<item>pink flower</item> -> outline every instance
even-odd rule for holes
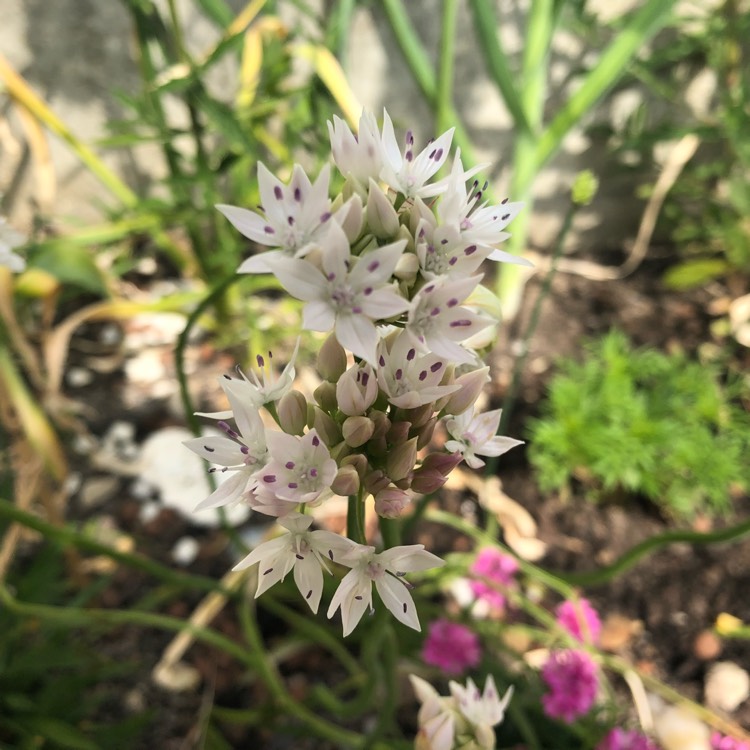
[[[514,558],[504,553],[495,547],[488,547],[480,551],[469,571],[476,576],[487,580],[476,580],[471,582],[471,589],[476,596],[498,609],[503,609],[505,605],[505,597],[499,589],[513,585],[514,577],[519,568],[518,564]]]
[[[634,730],[626,730],[618,727],[611,730],[597,747],[596,750],[659,750],[657,745],[644,735]]]
[[[750,743],[728,736],[724,736],[718,732],[714,732],[711,736],[710,741],[712,750],[750,750]]]
[[[598,614],[587,599],[580,598],[574,601],[566,601],[560,604],[556,610],[557,623],[582,643],[598,643],[601,627],[601,622]]]
[[[422,657],[425,663],[439,668],[449,675],[459,675],[467,669],[478,665],[481,656],[479,639],[476,633],[466,626],[443,619],[439,619],[432,622],[429,626],[428,634],[423,646]]]
[[[596,665],[585,652],[569,650],[553,651],[542,669],[542,677],[550,691],[542,696],[543,707],[548,716],[561,719],[570,724],[577,718],[586,714],[594,704],[598,687],[598,678]]]

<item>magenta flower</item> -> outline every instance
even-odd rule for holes
[[[659,750],[658,746],[646,736],[635,730],[626,730],[618,727],[611,730],[600,743],[595,750]]]
[[[570,724],[577,718],[586,714],[594,704],[598,687],[597,667],[587,653],[581,651],[563,650],[553,651],[542,669],[542,677],[550,691],[541,697],[545,713],[550,717],[561,719]]]
[[[580,598],[575,601],[571,600],[561,603],[556,610],[557,623],[572,635],[580,642],[594,644],[598,643],[601,630],[601,621],[598,614],[586,598]]]
[[[711,735],[710,742],[712,750],[750,750],[750,743],[728,736],[723,736],[720,732],[715,732]]]
[[[459,675],[469,668],[476,667],[479,663],[481,655],[479,639],[476,633],[466,626],[443,619],[439,619],[430,623],[427,636],[422,649],[422,658],[426,664],[440,668],[443,672],[449,675]]]
[[[487,602],[494,608],[502,610],[505,606],[505,597],[499,589],[513,585],[515,575],[520,567],[514,558],[495,547],[488,547],[480,551],[470,569],[470,573],[485,580],[471,580],[471,588],[476,597]]]

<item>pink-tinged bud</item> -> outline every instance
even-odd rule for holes
[[[427,423],[432,416],[434,412],[433,404],[429,403],[418,407],[410,409],[398,409],[397,413],[398,418],[411,423],[413,429],[418,428]]]
[[[413,472],[417,457],[417,439],[413,438],[394,448],[388,455],[386,461],[386,474],[393,480],[399,480],[407,477]]]
[[[330,413],[335,412],[337,408],[336,386],[332,383],[324,380],[313,392],[314,399],[321,408]]]
[[[409,496],[403,491],[395,487],[387,487],[375,494],[375,510],[378,515],[387,518],[395,518],[399,517],[410,502]]]
[[[359,453],[354,454],[350,455],[343,459],[340,465],[345,466],[349,465],[355,468],[361,480],[370,469],[367,459],[363,454]]]
[[[391,425],[391,420],[387,417],[385,413],[381,411],[373,410],[367,415],[374,422],[375,426],[373,437],[377,438],[384,437],[390,429]]]
[[[461,385],[461,389],[455,392],[448,397],[445,405],[442,410],[445,414],[456,415],[461,414],[473,405],[488,381],[489,367],[484,367],[464,374],[458,377],[454,382]]]
[[[433,417],[428,423],[421,428],[417,437],[417,449],[420,450],[428,446],[432,438],[437,421],[437,417]]]
[[[344,349],[332,333],[325,341],[319,351],[317,361],[317,370],[323,378],[331,383],[336,383],[341,376],[347,369],[347,356]]]
[[[343,440],[330,449],[331,458],[338,464],[339,464],[348,456],[351,451],[350,446]]]
[[[308,413],[307,402],[303,394],[296,390],[292,390],[283,395],[278,403],[277,410],[280,425],[283,431],[289,434],[301,436],[304,432],[306,426]]]
[[[331,486],[332,491],[336,494],[346,496],[354,495],[358,493],[360,486],[360,478],[354,466],[346,465],[340,468],[337,473]]]
[[[337,424],[332,418],[318,407],[314,407],[315,411],[314,427],[321,438],[328,448],[338,444],[342,440],[342,436]]]
[[[364,484],[366,491],[374,496],[380,491],[388,487],[391,483],[388,477],[380,470],[374,470],[364,477]]]
[[[355,448],[362,446],[371,438],[374,430],[374,423],[368,418],[364,416],[350,416],[342,423],[342,433],[345,441],[350,447]]]
[[[363,203],[361,197],[355,193],[349,201],[349,208],[344,220],[340,223],[349,243],[352,244],[358,239],[362,231],[364,219]]]
[[[368,226],[374,235],[381,239],[394,239],[399,229],[398,215],[391,202],[374,180],[370,177],[366,213]]]
[[[403,479],[394,481],[393,484],[398,488],[402,490],[406,490],[410,489],[412,476],[410,475]]]
[[[401,421],[391,422],[391,426],[386,435],[387,441],[392,445],[399,445],[405,442],[409,437],[409,431],[412,425],[408,422]]]
[[[425,457],[421,464],[420,469],[431,470],[435,470],[447,477],[463,460],[462,454],[458,452],[452,453],[431,453]]]
[[[410,487],[413,492],[424,495],[433,493],[442,487],[448,479],[436,470],[420,468],[416,470],[412,478]]]
[[[411,283],[415,280],[419,269],[419,258],[412,252],[405,252],[399,259],[394,270],[394,276],[399,280]],[[404,226],[400,229],[406,231]]]
[[[365,414],[375,401],[379,392],[377,378],[373,369],[368,363],[364,365],[354,365],[341,376],[336,386],[336,397],[338,408],[345,414],[349,416],[356,416]]]

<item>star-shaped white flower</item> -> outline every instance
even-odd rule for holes
[[[330,169],[328,165],[324,166],[315,182],[311,183],[301,166],[295,164],[289,186],[282,183],[259,161],[258,166],[258,179],[263,215],[243,208],[227,205],[215,206],[243,235],[259,244],[279,249],[252,256],[241,264],[238,273],[265,273],[269,271],[267,260],[276,256],[303,257],[320,237],[324,235],[332,216],[329,192]],[[336,214],[335,221],[342,221],[345,217],[349,207],[346,203]]]
[[[358,132],[355,136],[345,122],[334,114],[333,123],[327,122],[330,139],[333,159],[340,172],[346,177],[350,176],[357,180],[364,188],[371,178],[377,180],[383,166],[381,138],[377,123],[373,114],[363,110],[359,122]]]
[[[293,568],[295,582],[301,594],[313,612],[317,612],[323,589],[323,571],[330,572],[326,561],[333,561],[350,549],[354,543],[334,533],[323,530],[309,531],[313,517],[295,514],[278,521],[289,532],[261,544],[239,563],[235,566],[234,570],[242,570],[259,562],[256,598],[284,578]]]
[[[385,110],[383,118],[382,144],[384,165],[379,177],[394,190],[401,193],[407,198],[436,196],[446,188],[445,180],[438,183],[428,184],[428,180],[437,173],[448,157],[453,136],[454,128],[452,128],[435,140],[430,142],[418,155],[414,156],[414,138],[411,131],[407,131],[403,155],[398,145],[391,119]]]
[[[194,509],[199,510],[233,504],[242,500],[246,493],[251,493],[256,484],[255,474],[267,461],[266,431],[257,409],[236,396],[222,381],[225,392],[230,402],[231,410],[228,414],[234,418],[237,430],[232,429],[224,420],[218,423],[228,436],[212,436],[200,437],[185,441],[186,447],[210,462],[222,467],[221,471],[230,471],[234,474],[220,484],[214,492]]]
[[[523,207],[523,203],[509,203],[506,198],[500,205],[490,205],[481,202],[486,185],[480,189],[479,183],[476,179],[468,192],[466,186],[467,172],[464,172],[459,151],[454,162],[451,174],[447,181],[448,187],[442,195],[437,208],[437,213],[440,225],[453,226],[457,228],[465,246],[474,246],[491,250],[488,259],[528,266],[532,265],[528,260],[500,250],[495,246],[508,238],[510,234],[503,231]]]
[[[406,331],[419,351],[426,352],[431,351],[445,359],[459,364],[473,361],[473,354],[458,344],[489,325],[491,321],[461,305],[481,280],[481,275],[460,279],[451,279],[447,277],[439,277],[428,282],[414,297],[408,316]]]
[[[408,335],[402,332],[398,334],[389,346],[387,340],[381,340],[378,349],[378,366],[377,375],[378,383],[392,405],[407,409],[415,408],[435,401],[460,389],[461,385],[439,385],[445,371],[445,362],[436,354],[418,354]]]
[[[249,377],[238,368],[241,379],[235,378],[225,375],[219,381],[223,389],[227,394],[232,393],[236,400],[250,407],[258,409],[266,404],[279,401],[292,387],[295,376],[295,360],[299,349],[300,339],[298,338],[291,356],[280,375],[275,375],[272,367],[273,353],[268,351],[267,359],[260,355],[256,357],[260,377],[251,369]],[[198,412],[197,416],[223,420],[232,417],[232,411],[221,411],[208,413]]]
[[[424,549],[424,544],[393,547],[381,553],[376,553],[374,547],[360,545],[343,555],[338,562],[351,568],[340,584],[331,602],[327,615],[330,619],[340,608],[343,627],[343,635],[348,636],[368,609],[372,609],[372,584],[374,583],[380,597],[385,605],[400,622],[418,631],[421,630],[413,599],[402,577],[405,573],[424,570],[444,565],[444,561]]]
[[[266,436],[270,459],[256,475],[259,486],[279,499],[296,503],[307,503],[319,499],[324,493],[329,495],[331,485],[336,475],[337,467],[327,448],[318,435],[316,429],[311,429],[305,436],[300,437],[276,431],[268,431]]]
[[[0,216],[0,266],[4,266],[17,273],[23,271],[26,265],[25,260],[18,254],[13,252],[13,249],[25,244],[26,238],[10,226],[5,218]]]
[[[508,437],[497,435],[502,410],[497,410],[481,413],[475,416],[473,407],[456,416],[448,416],[445,421],[446,427],[452,439],[445,442],[445,449],[450,452],[458,452],[462,454],[465,461],[471,468],[479,468],[486,463],[477,456],[496,457],[524,442]]]
[[[403,239],[368,252],[360,256],[352,256],[344,231],[333,222],[323,245],[322,260],[323,272],[305,260],[280,257],[268,261],[268,265],[287,291],[298,299],[308,302],[303,311],[303,327],[310,330],[329,331],[333,328],[340,344],[370,364],[375,366],[378,335],[375,322],[398,316],[409,308],[410,302],[400,295],[389,281],[407,242]]]

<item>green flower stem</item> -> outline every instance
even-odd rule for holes
[[[361,487],[358,494],[349,496],[348,500],[347,515],[347,537],[352,540],[360,544],[366,544],[364,509],[364,491]]]
[[[401,529],[401,521],[398,519],[381,518],[379,519],[379,526],[385,549],[387,549],[401,545],[402,541]]]
[[[458,6],[458,0],[444,0],[441,27],[438,76],[436,86],[435,108],[436,112],[436,126],[438,133],[446,130],[452,125],[451,118],[453,109],[452,104],[455,46],[456,21]]]
[[[55,526],[34,515],[19,509],[12,503],[0,497],[0,518],[17,522],[42,534],[45,538],[54,540],[64,545],[73,545],[79,549],[108,557],[120,563],[147,573],[165,582],[183,589],[193,589],[218,592],[231,597],[232,593],[225,589],[216,580],[206,577],[177,571],[141,556],[116,550],[66,526]]]
[[[578,205],[571,202],[563,222],[563,226],[558,235],[551,259],[551,264],[535,302],[530,319],[523,336],[521,355],[515,361],[511,384],[504,398],[502,406],[502,415],[498,431],[501,435],[505,434],[517,399],[524,367],[528,356],[529,345],[534,335],[539,322],[542,305],[549,295],[553,281],[557,271],[557,265],[562,254],[565,241],[570,230]],[[486,461],[485,475],[495,475],[498,462],[498,457],[491,457]]]
[[[378,738],[385,735],[394,724],[399,692],[397,667],[398,655],[398,641],[388,614],[383,610],[386,620],[379,625],[383,632],[382,645],[379,651],[382,662],[381,670],[384,678],[384,694],[378,704],[377,722],[370,734],[370,741],[365,747],[372,747],[373,742]]]
[[[45,605],[22,602],[16,599],[5,585],[0,583],[0,602],[12,612],[18,615],[57,623],[71,627],[117,627],[125,625],[134,625],[176,632],[187,632],[194,638],[217,648],[236,658],[239,662],[249,667],[255,667],[255,661],[251,654],[240,645],[228,638],[210,629],[195,626],[184,620],[164,615],[130,610],[82,608]]]
[[[301,615],[268,593],[266,593],[261,602],[262,607],[285,621],[296,631],[311,642],[319,645],[327,649],[353,677],[360,677],[364,675],[362,667],[338,638],[333,635],[330,629],[321,625],[306,614]]]
[[[364,738],[357,733],[338,727],[324,719],[293,699],[287,690],[277,669],[267,658],[265,648],[260,635],[250,601],[246,600],[240,603],[239,611],[244,633],[249,643],[251,657],[254,667],[268,689],[279,710],[280,715],[287,714],[293,716],[306,725],[319,737],[333,741],[338,747],[359,748],[364,747]]]
[[[645,556],[670,544],[677,543],[686,543],[701,545],[721,543],[737,540],[750,534],[750,519],[733,526],[708,533],[703,533],[684,530],[670,531],[649,538],[631,548],[613,563],[609,565],[596,570],[576,573],[567,573],[555,572],[554,575],[572,585],[583,587],[594,587],[606,584],[619,575],[629,570]]]
[[[434,509],[428,509],[424,516],[426,520],[445,525],[453,528],[465,534],[475,540],[478,544],[496,546],[500,547],[505,552],[515,557],[520,569],[526,574],[541,582],[549,588],[557,592],[564,598],[569,599],[575,597],[575,591],[572,585],[560,575],[550,573],[539,567],[519,557],[509,548],[490,535],[466,521],[448,512]]]

